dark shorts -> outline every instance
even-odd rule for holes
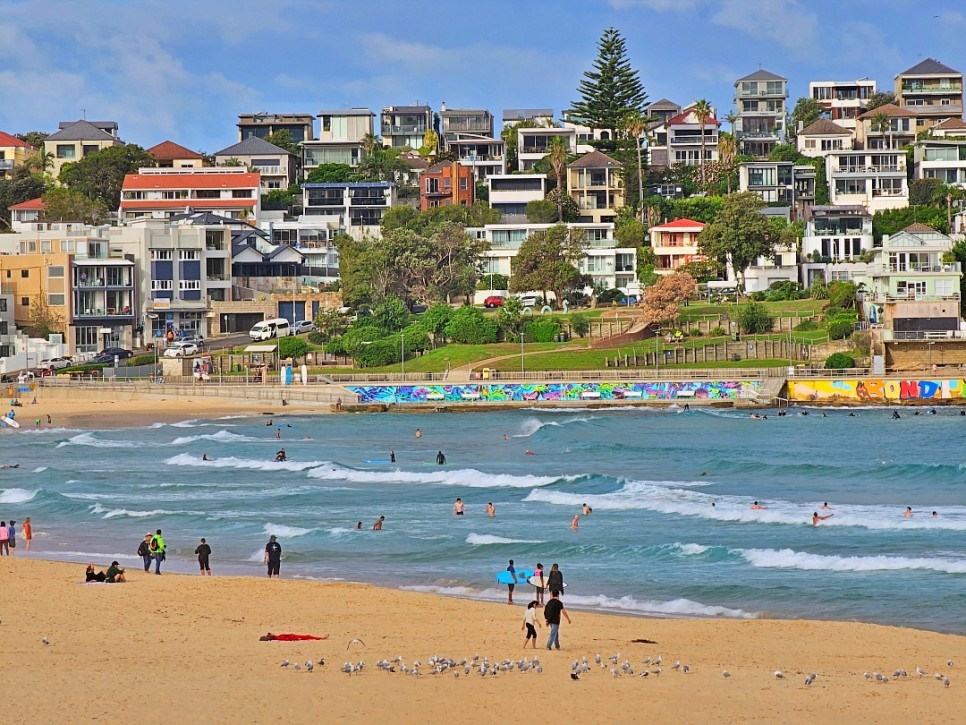
[[[515,584],[510,583],[510,584],[506,585],[508,586],[508,590],[511,594],[513,592],[515,588]]]
[[[200,558],[199,562],[200,570],[210,570],[209,562],[207,558],[202,560]]]
[[[464,512],[462,511],[457,511],[456,514],[457,516],[461,516],[464,515]]]
[[[268,576],[279,575],[280,561],[276,561],[268,560]]]
[[[526,623],[526,627],[527,631],[526,638],[527,640],[531,639],[537,639],[537,633],[535,628],[533,624]]]

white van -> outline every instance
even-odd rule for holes
[[[251,329],[249,333],[250,338],[254,341],[262,341],[277,337],[287,336],[291,334],[291,329],[289,321],[284,318],[276,318],[262,321],[255,324]]]

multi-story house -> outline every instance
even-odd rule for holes
[[[892,104],[886,104],[859,115],[857,122],[855,147],[861,149],[900,149],[915,142],[918,120],[915,113]]]
[[[123,143],[117,138],[117,124],[113,122],[95,122],[81,120],[74,122],[61,122],[58,131],[46,137],[44,141],[44,152],[52,154],[53,159],[50,172],[56,179],[65,164],[79,161],[91,153]]]
[[[343,183],[303,183],[303,206],[305,217],[320,216],[327,217],[341,229],[356,239],[360,239],[366,234],[377,238],[381,236],[380,224],[385,211],[396,203],[396,185],[391,182],[347,182]]]
[[[218,151],[213,154],[216,165],[220,167],[233,164],[247,167],[259,175],[261,187],[264,191],[282,189],[287,189],[297,179],[297,161],[293,154],[258,137],[252,136],[242,141]]]
[[[592,223],[607,223],[616,221],[617,210],[624,205],[624,188],[621,170],[622,164],[604,153],[595,150],[585,155],[568,165],[567,176],[567,192],[578,205],[581,222]]]
[[[204,166],[204,158],[201,154],[168,140],[145,150],[146,152],[155,159],[158,168],[200,168]]]
[[[22,225],[20,232],[2,236],[3,251],[10,253],[1,258],[2,281],[14,287],[15,315],[18,325],[25,326],[30,322],[33,306],[42,295],[49,315],[62,324],[56,330],[63,333],[70,353],[95,352],[108,346],[132,347],[137,317],[137,277],[134,257],[109,241],[106,227],[93,227],[77,222],[34,222]]]
[[[737,111],[734,129],[740,153],[762,158],[766,158],[775,146],[785,142],[785,121],[787,110],[787,79],[765,70],[761,69],[753,73],[737,80],[734,85],[735,89],[735,104]]]
[[[441,143],[446,149],[450,140],[459,134],[467,134],[488,137],[493,137],[494,131],[494,121],[493,116],[487,109],[448,109],[444,101],[441,105],[440,113],[441,125]]]
[[[649,125],[649,130],[666,124],[672,118],[680,114],[684,110],[680,105],[665,98],[660,99],[660,100],[648,105],[645,111],[645,117],[653,119]]]
[[[585,256],[578,262],[578,269],[592,278],[592,284],[585,290],[589,294],[596,285],[607,288],[618,288],[627,293],[630,288],[636,288],[636,249],[615,247],[614,224],[598,224],[573,223],[565,225],[570,229],[578,229],[582,233]],[[497,224],[476,228],[467,228],[467,233],[489,243],[489,249],[482,254],[482,279],[491,273],[512,277],[512,261],[517,254],[521,245],[532,232],[549,229],[553,225],[522,223],[518,224]]]
[[[259,113],[255,114],[242,114],[238,116],[238,140],[242,141],[250,137],[257,137],[263,139],[279,131],[287,131],[293,142],[298,143],[314,138],[314,117],[310,114],[280,114]]]
[[[700,253],[698,238],[705,226],[703,223],[689,219],[683,218],[649,228],[652,250],[655,256],[655,273],[662,275],[671,274],[683,265],[706,258]]]
[[[835,151],[826,157],[826,173],[829,189],[829,197],[832,205],[863,206],[871,213],[882,210],[902,208],[908,205],[908,189],[906,155],[904,151],[898,150]]]
[[[809,165],[797,165],[789,161],[752,161],[739,164],[739,190],[743,192],[754,192],[769,206],[788,206],[792,208],[794,218],[803,213],[807,207],[814,203],[815,195],[815,168]]]
[[[321,284],[329,284],[339,279],[339,257],[334,238],[342,231],[338,217],[317,215],[311,216],[301,215],[295,220],[263,222],[259,226],[269,234],[269,241],[276,246],[286,245],[295,249],[302,255],[301,272],[302,283],[314,286]]]
[[[893,301],[927,301],[959,299],[960,293],[961,264],[947,259],[954,242],[951,238],[925,225],[916,223],[893,235],[883,235],[881,245],[873,249],[875,255],[866,278],[861,280],[866,286],[868,299],[879,305]]]
[[[668,120],[666,125],[667,139],[667,156],[670,166],[681,165],[696,166],[701,165],[702,145],[702,135],[704,139],[703,149],[704,153],[704,162],[716,162],[718,158],[718,147],[720,122],[713,115],[705,120],[702,134],[702,127],[693,111],[693,107],[689,106],[680,114]]]
[[[424,136],[428,130],[433,129],[433,111],[428,105],[413,105],[411,106],[391,106],[382,108],[380,120],[381,135],[385,146],[395,148],[409,147],[414,150],[419,149],[423,144]]]
[[[549,108],[527,108],[525,109],[504,109],[502,116],[502,123],[504,128],[525,121],[535,124],[537,126],[554,126],[554,117],[553,110]]]
[[[868,274],[869,263],[861,260],[872,251],[874,243],[871,214],[862,206],[813,206],[806,213],[804,234],[801,245],[800,280],[803,286],[807,288],[818,282],[852,281]]]
[[[502,140],[486,136],[471,134],[456,133],[447,142],[448,149],[454,153],[460,164],[470,168],[474,177],[478,181],[485,181],[489,176],[503,174],[505,162],[504,153],[505,145]]]
[[[11,214],[11,231],[16,232],[25,229],[27,225],[40,221],[44,211],[45,205],[41,197],[29,200],[8,207]]]
[[[933,126],[929,137],[917,141],[914,149],[915,173],[916,179],[929,178],[936,178],[949,185],[966,186],[966,123],[960,119],[948,119]]]
[[[963,74],[931,58],[928,58],[894,77],[894,89],[898,105],[913,112],[917,121],[916,132],[926,129],[937,123],[950,118],[962,118],[964,109]]]
[[[819,103],[825,110],[827,119],[837,123],[840,127],[855,130],[857,117],[867,110],[869,101],[876,90],[876,81],[866,78],[853,81],[815,81],[809,83],[809,93],[811,98]]]
[[[320,165],[329,164],[344,164],[356,169],[365,157],[365,139],[375,135],[374,114],[369,108],[352,108],[340,110],[321,110],[318,115],[320,120],[320,131],[318,140],[306,140],[301,142],[303,171],[306,175]]]
[[[855,135],[854,131],[845,128],[832,121],[824,119],[820,119],[796,133],[796,141],[798,150],[802,155],[810,157],[823,157],[834,151],[850,150],[853,148]]]
[[[570,154],[575,154],[577,149],[576,142],[576,132],[574,128],[537,127],[530,128],[518,127],[517,135],[518,170],[525,172],[531,171],[534,165],[546,156],[550,140],[555,137],[561,137],[567,145]]]
[[[431,208],[454,205],[472,205],[475,201],[475,181],[472,169],[457,162],[458,161],[439,163],[423,171],[420,176],[420,209],[425,211]]]
[[[655,119],[649,123],[646,133],[646,139],[648,150],[648,162],[650,167],[657,170],[664,169],[671,165],[668,152],[668,123],[671,119],[680,115],[682,111],[681,106],[667,99],[662,99],[646,107],[646,117]]]
[[[0,179],[10,178],[14,168],[24,165],[28,158],[36,153],[36,149],[26,142],[10,134],[0,131]]]
[[[261,187],[259,174],[248,171],[245,166],[234,167],[166,169],[162,168],[141,168],[138,173],[126,175],[122,187],[119,218],[121,223],[140,218],[163,219],[189,212],[211,212],[235,219],[257,219],[260,212]]]
[[[488,176],[487,181],[489,192],[489,203],[491,207],[500,211],[503,223],[520,223],[526,221],[525,210],[527,204],[532,201],[539,201],[546,197],[547,177],[542,174],[504,174]]]

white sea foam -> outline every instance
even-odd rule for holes
[[[47,466],[40,466],[32,470],[33,473],[39,473],[49,469]]]
[[[102,518],[107,519],[125,516],[135,518],[142,518],[168,515],[185,514],[192,514],[195,512],[176,511],[159,509],[149,510],[132,510],[123,508],[111,509],[104,507],[102,504],[98,503],[90,507],[91,513],[98,514],[103,514]]]
[[[910,557],[881,555],[877,556],[838,556],[822,555],[785,549],[735,549],[739,554],[752,565],[759,568],[784,568],[811,571],[858,572],[877,571],[928,570],[953,574],[966,574],[966,559],[955,558]]]
[[[597,418],[597,416],[584,416],[580,417],[575,417],[559,421],[543,421],[537,418],[527,418],[521,425],[521,432],[512,436],[516,438],[523,438],[531,436],[544,427],[561,427],[576,423],[588,422]]]
[[[327,463],[323,461],[291,461],[277,462],[273,460],[242,459],[230,456],[217,458],[204,462],[201,456],[183,453],[171,457],[165,460],[165,464],[177,466],[197,466],[253,470],[276,471],[286,470],[293,471],[300,471],[316,468]]]
[[[220,430],[214,433],[179,437],[174,439],[170,445],[175,446],[183,445],[200,440],[207,440],[217,442],[231,443],[235,442],[256,441],[257,439],[223,430]]]
[[[602,595],[584,595],[570,594],[569,589],[565,599],[568,607],[630,613],[652,616],[677,617],[715,617],[748,619],[757,618],[756,614],[744,610],[703,604],[683,598],[663,602],[654,600],[638,600],[631,596],[613,597]],[[488,589],[479,590],[463,586],[447,586],[417,585],[400,587],[404,590],[478,599],[497,600],[504,600],[506,596],[505,589]]]
[[[536,544],[545,543],[542,541],[534,540],[512,539],[493,535],[470,533],[466,539],[466,543],[472,545],[509,544]]]
[[[309,477],[324,480],[347,481],[355,483],[429,483],[477,488],[531,488],[545,486],[561,481],[573,481],[579,477],[499,474],[485,473],[475,469],[435,470],[429,468],[425,471],[381,470],[357,470],[333,464],[329,464],[312,469],[308,473]]]
[[[682,544],[680,543],[676,543],[671,546],[676,549],[681,553],[690,556],[699,555],[708,551],[710,547],[703,545],[692,543]]]
[[[343,536],[347,534],[351,534],[356,532],[360,530],[352,528],[340,527],[333,527],[326,530],[330,535],[335,536]]]
[[[234,425],[230,424],[211,421],[207,421],[198,419],[191,419],[182,421],[170,424],[171,427],[180,428],[211,427],[234,427]],[[227,416],[216,420],[220,421],[235,418],[241,418],[246,416]]]
[[[293,538],[303,536],[311,533],[317,529],[313,529],[297,527],[271,523],[266,523],[263,528],[265,535],[274,535],[280,538]]]
[[[7,489],[0,489],[0,504],[17,504],[26,503],[32,500],[39,493],[39,489],[30,490],[19,488],[11,488]]]
[[[147,444],[139,441],[107,440],[98,439],[93,433],[86,432],[74,436],[69,439],[58,444],[57,448],[75,445],[99,448],[137,448],[142,447]]]

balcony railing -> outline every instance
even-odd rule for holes
[[[961,339],[966,338],[966,331],[958,330],[905,331],[884,330],[881,330],[882,340],[887,342],[894,341],[922,341],[956,339]]]
[[[924,83],[906,82],[902,84],[902,93],[910,93],[914,94],[927,93],[936,93],[940,94],[961,92],[963,89],[962,83],[949,83],[945,84],[939,83]]]
[[[882,165],[878,166],[846,166],[833,170],[833,173],[842,174],[864,174],[899,173],[905,174],[906,169],[897,165]]]
[[[546,145],[542,146],[530,146],[526,145],[520,148],[520,153],[525,154],[539,154],[544,155],[548,153],[548,148]]]
[[[907,191],[902,189],[873,189],[872,196],[875,197],[898,197],[907,195]]]
[[[424,122],[420,124],[394,125],[382,124],[382,136],[401,135],[421,135],[425,134],[427,127]]]
[[[286,167],[278,166],[253,166],[254,171],[264,175],[271,176],[283,175],[287,174],[288,170]]]
[[[381,196],[366,196],[352,197],[350,200],[350,206],[384,206],[388,203],[386,197],[379,195]]]
[[[961,263],[956,262],[952,263],[938,265],[922,264],[892,265],[882,264],[879,271],[891,274],[904,273],[959,273],[961,270]]]

